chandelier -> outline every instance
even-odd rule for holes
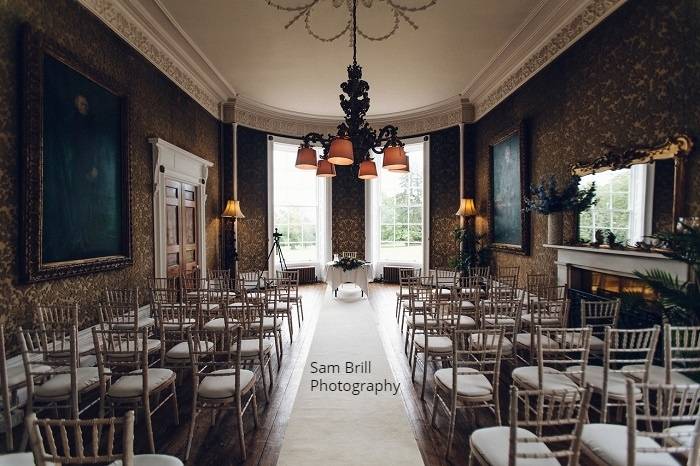
[[[362,79],[362,67],[357,64],[357,49],[356,45],[357,31],[356,18],[357,0],[352,0],[352,33],[353,63],[347,68],[348,80],[339,86],[345,95],[340,94],[340,105],[345,115],[344,122],[339,125],[336,136],[329,134],[327,136],[314,132],[309,133],[302,138],[302,142],[298,150],[295,166],[301,169],[315,169],[318,177],[332,177],[336,175],[336,166],[352,166],[357,168],[358,178],[365,180],[377,177],[377,169],[372,154],[383,154],[383,168],[396,172],[409,173],[409,161],[402,142],[398,137],[398,127],[391,125],[387,125],[378,130],[373,129],[365,119],[370,106],[369,84]],[[318,160],[313,145],[322,145],[323,153]]]

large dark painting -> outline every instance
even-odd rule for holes
[[[24,174],[23,225],[24,229],[23,268],[24,279],[29,282],[123,267],[131,263],[129,203],[129,174],[128,103],[125,95],[105,77],[100,76],[54,43],[25,26],[24,35],[23,157]]]
[[[524,189],[529,184],[524,129],[524,125],[520,124],[498,136],[489,147],[490,153],[490,230],[492,247],[503,250],[523,254],[529,254],[529,214],[524,212]]]

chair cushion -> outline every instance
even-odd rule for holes
[[[214,399],[224,399],[233,397],[235,394],[235,369],[222,369],[212,372],[212,374],[232,374],[232,375],[204,377],[198,388],[198,395],[203,398]],[[255,376],[253,372],[248,370],[241,370],[240,379],[240,383],[241,393],[244,393],[254,386]]]
[[[608,379],[608,395],[612,398],[623,402],[626,398],[626,378],[621,372],[610,372]],[[603,390],[604,367],[598,366],[587,365],[585,373],[585,382],[591,385],[593,389],[599,392]],[[573,372],[568,375],[575,381],[580,382],[581,376],[581,366],[571,366],[567,368],[567,372]],[[640,399],[642,394],[640,388],[634,387],[635,399]]]
[[[276,326],[273,317],[264,317],[263,320],[263,329],[266,330],[270,330],[274,328],[281,328],[282,323],[281,319],[277,321]]]
[[[545,326],[550,325],[556,325],[560,324],[560,319],[556,318],[557,317],[543,316],[540,318],[532,314],[522,314],[521,320],[527,324],[535,324],[539,325],[540,323]]]
[[[211,320],[204,324],[204,329],[211,330],[222,330],[226,329],[226,319],[222,317],[216,318]],[[236,326],[238,322],[236,319],[228,319],[228,327]]]
[[[189,360],[190,356],[189,345],[187,341],[176,344],[176,345],[166,352],[166,359],[174,360],[182,362],[184,360]],[[199,341],[199,352],[209,351],[213,349],[214,345],[213,343],[205,341]],[[149,376],[150,379],[150,373]]]
[[[649,369],[648,379],[648,383],[655,384],[665,384],[665,368],[662,366],[651,365]],[[642,377],[643,365],[629,365],[623,366],[622,370],[626,376],[636,381],[641,381]],[[679,372],[671,372],[671,384],[680,385],[695,384],[696,382],[689,377]]]
[[[677,425],[664,429],[663,433],[664,432],[674,436],[666,438],[668,445],[677,446],[682,446],[686,447],[691,448],[694,436],[694,425]]]
[[[470,316],[461,314],[459,317],[459,328],[476,328],[476,321]],[[458,324],[457,323],[458,316],[449,316],[443,317],[443,323],[450,325]]]
[[[141,370],[131,371],[128,375],[121,376],[116,382],[112,384],[108,391],[108,396],[115,398],[124,398],[141,396],[143,392],[143,375]],[[149,368],[148,371],[149,384],[147,388],[149,392],[156,390],[171,380],[174,380],[175,376],[174,372],[170,369],[158,368]]]
[[[516,321],[512,318],[508,317],[501,317],[499,316],[497,320],[497,325],[514,326]],[[484,318],[484,320],[485,325],[493,327],[496,323],[496,318],[490,317]]]
[[[258,356],[260,348],[258,339],[241,339],[241,357],[243,358],[253,356]],[[266,353],[270,351],[272,347],[273,343],[267,339],[263,339],[263,351]]]
[[[195,325],[196,321],[193,317],[180,320],[165,320],[162,322],[164,330],[168,331],[172,331],[190,328]]]
[[[427,326],[430,327],[435,327],[437,324],[437,320],[432,318],[425,319],[424,315],[416,315],[407,321],[407,325],[412,328],[414,325],[419,328]]]
[[[484,338],[484,334],[479,334],[474,338],[472,339],[472,343],[475,349],[494,348],[496,347],[498,340],[497,336],[493,334],[488,335],[483,343]],[[512,341],[504,336],[502,339],[502,354],[511,354],[513,349]]]
[[[134,460],[133,465],[136,466],[183,466],[182,461],[175,457],[166,455],[154,454],[141,454],[139,455],[134,455],[133,460]],[[119,460],[109,464],[109,466],[122,466],[123,464],[121,460]]]
[[[118,330],[126,329],[126,330],[134,328],[134,320],[128,320],[121,322],[115,322],[111,324],[111,327]],[[153,318],[149,317],[140,317],[138,321],[137,325],[139,329],[147,327],[153,326],[155,322]]]
[[[489,400],[493,395],[493,388],[489,380],[476,369],[467,367],[458,368],[457,379],[457,391],[458,395],[464,397],[479,398],[488,397]],[[452,368],[438,369],[434,374],[436,383],[451,391],[453,388],[453,373]]]
[[[581,440],[586,449],[605,464],[613,466],[627,466],[627,427],[622,425],[600,424],[584,424]],[[655,466],[680,465],[670,454],[662,453],[644,453],[636,452],[635,466]],[[659,448],[658,444],[652,438],[638,436],[636,442],[638,448]]]
[[[573,380],[564,373],[554,368],[544,367],[543,369],[542,390],[547,391],[572,390],[577,390],[579,387]],[[512,373],[512,379],[518,386],[529,389],[539,389],[539,383],[538,366],[525,366],[514,369]]]
[[[537,340],[537,335],[532,335],[529,333],[520,333],[516,335],[516,345],[525,347],[530,348],[531,344],[536,348],[538,343]],[[542,335],[542,344],[543,348],[558,348],[559,346],[557,342],[545,335]]]
[[[510,427],[506,426],[498,426],[478,429],[471,434],[470,441],[470,447],[491,466],[508,466],[509,460]],[[542,454],[551,453],[551,450],[543,442],[521,443],[517,443],[517,453]],[[536,458],[530,459],[520,458],[516,458],[516,464],[519,466],[560,466],[560,463],[554,458]],[[537,438],[535,434],[525,429],[517,428],[517,438],[522,439],[532,439]]]
[[[19,386],[24,384],[26,380],[26,376],[25,369],[23,365],[7,367],[7,379],[8,387],[12,388],[16,386]],[[52,371],[52,367],[47,365],[39,364],[32,364],[31,368],[32,372],[41,373],[48,373]]]
[[[452,352],[452,341],[449,337],[443,336],[428,336],[428,351],[432,352],[441,353]],[[418,336],[415,340],[415,345],[423,350],[425,345],[425,340],[423,336]]]
[[[591,351],[599,353],[603,352],[604,346],[604,341],[600,338],[594,335],[590,335],[589,342],[589,346]],[[580,333],[575,333],[571,332],[566,334],[565,339],[567,343],[567,346],[574,346],[576,347],[581,346],[582,342]],[[560,340],[559,334],[556,339]]]
[[[35,462],[34,460],[33,453],[29,452],[27,453],[18,453],[4,454],[0,455],[0,466],[35,466]],[[48,462],[47,465],[52,466],[57,463]]]
[[[52,377],[44,383],[35,387],[35,396],[42,398],[52,398],[68,396],[71,392],[71,378],[70,374],[64,373]],[[78,393],[98,384],[99,378],[98,369],[94,367],[78,367],[77,372],[76,386]]]

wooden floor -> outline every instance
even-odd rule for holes
[[[297,330],[295,321],[294,343],[290,346],[287,334],[282,367],[276,375],[269,405],[265,405],[263,395],[259,390],[260,423],[257,429],[253,428],[252,415],[246,415],[246,435],[247,461],[241,462],[234,413],[229,413],[217,420],[217,425],[211,426],[207,416],[199,417],[195,433],[192,452],[189,465],[274,465],[280,452],[285,432],[312,339],[315,326],[326,288],[325,284],[302,286],[305,316],[301,329]],[[455,442],[448,462],[444,459],[447,419],[444,415],[438,417],[438,430],[430,428],[430,413],[433,397],[431,368],[429,372],[425,401],[420,401],[420,379],[417,373],[415,384],[411,382],[411,372],[405,355],[403,338],[394,317],[396,285],[371,284],[369,294],[373,310],[378,313],[379,331],[390,363],[402,388],[402,394],[409,418],[426,465],[439,465],[443,464],[466,465],[468,456],[468,435],[474,427],[474,420],[468,421],[465,416],[458,417]],[[189,386],[190,380],[185,380],[178,391],[180,410],[180,426],[175,426],[167,406],[155,421],[157,451],[183,458],[185,453],[191,399]],[[480,411],[477,420],[481,426],[494,425],[493,415]],[[139,434],[143,425],[136,425],[137,452],[145,452],[145,444]],[[323,435],[319,433],[318,441],[323,442]]]

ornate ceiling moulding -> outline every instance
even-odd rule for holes
[[[116,33],[152,63],[164,74],[198,103],[215,117],[219,118],[219,104],[225,97],[205,84],[179,59],[173,51],[173,44],[169,43],[172,38],[164,37],[162,42],[155,37],[150,26],[145,24],[143,18],[135,18],[136,13],[128,10],[127,3],[122,0],[79,0],[79,3],[95,15]]]
[[[548,38],[541,46],[532,48],[535,52],[528,55],[516,69],[510,68],[500,75],[507,77],[501,81],[490,81],[485,91],[475,95],[467,90],[466,94],[475,102],[475,121],[482,117],[537,73],[619,7],[627,0],[587,0],[587,5],[583,8],[578,0],[564,0],[562,8],[567,9],[573,7],[578,11],[552,34]],[[512,56],[504,57],[496,57],[488,67],[495,68],[499,60],[512,60],[522,53],[522,47],[519,52],[511,52]],[[482,74],[486,74],[493,70],[486,69]]]

